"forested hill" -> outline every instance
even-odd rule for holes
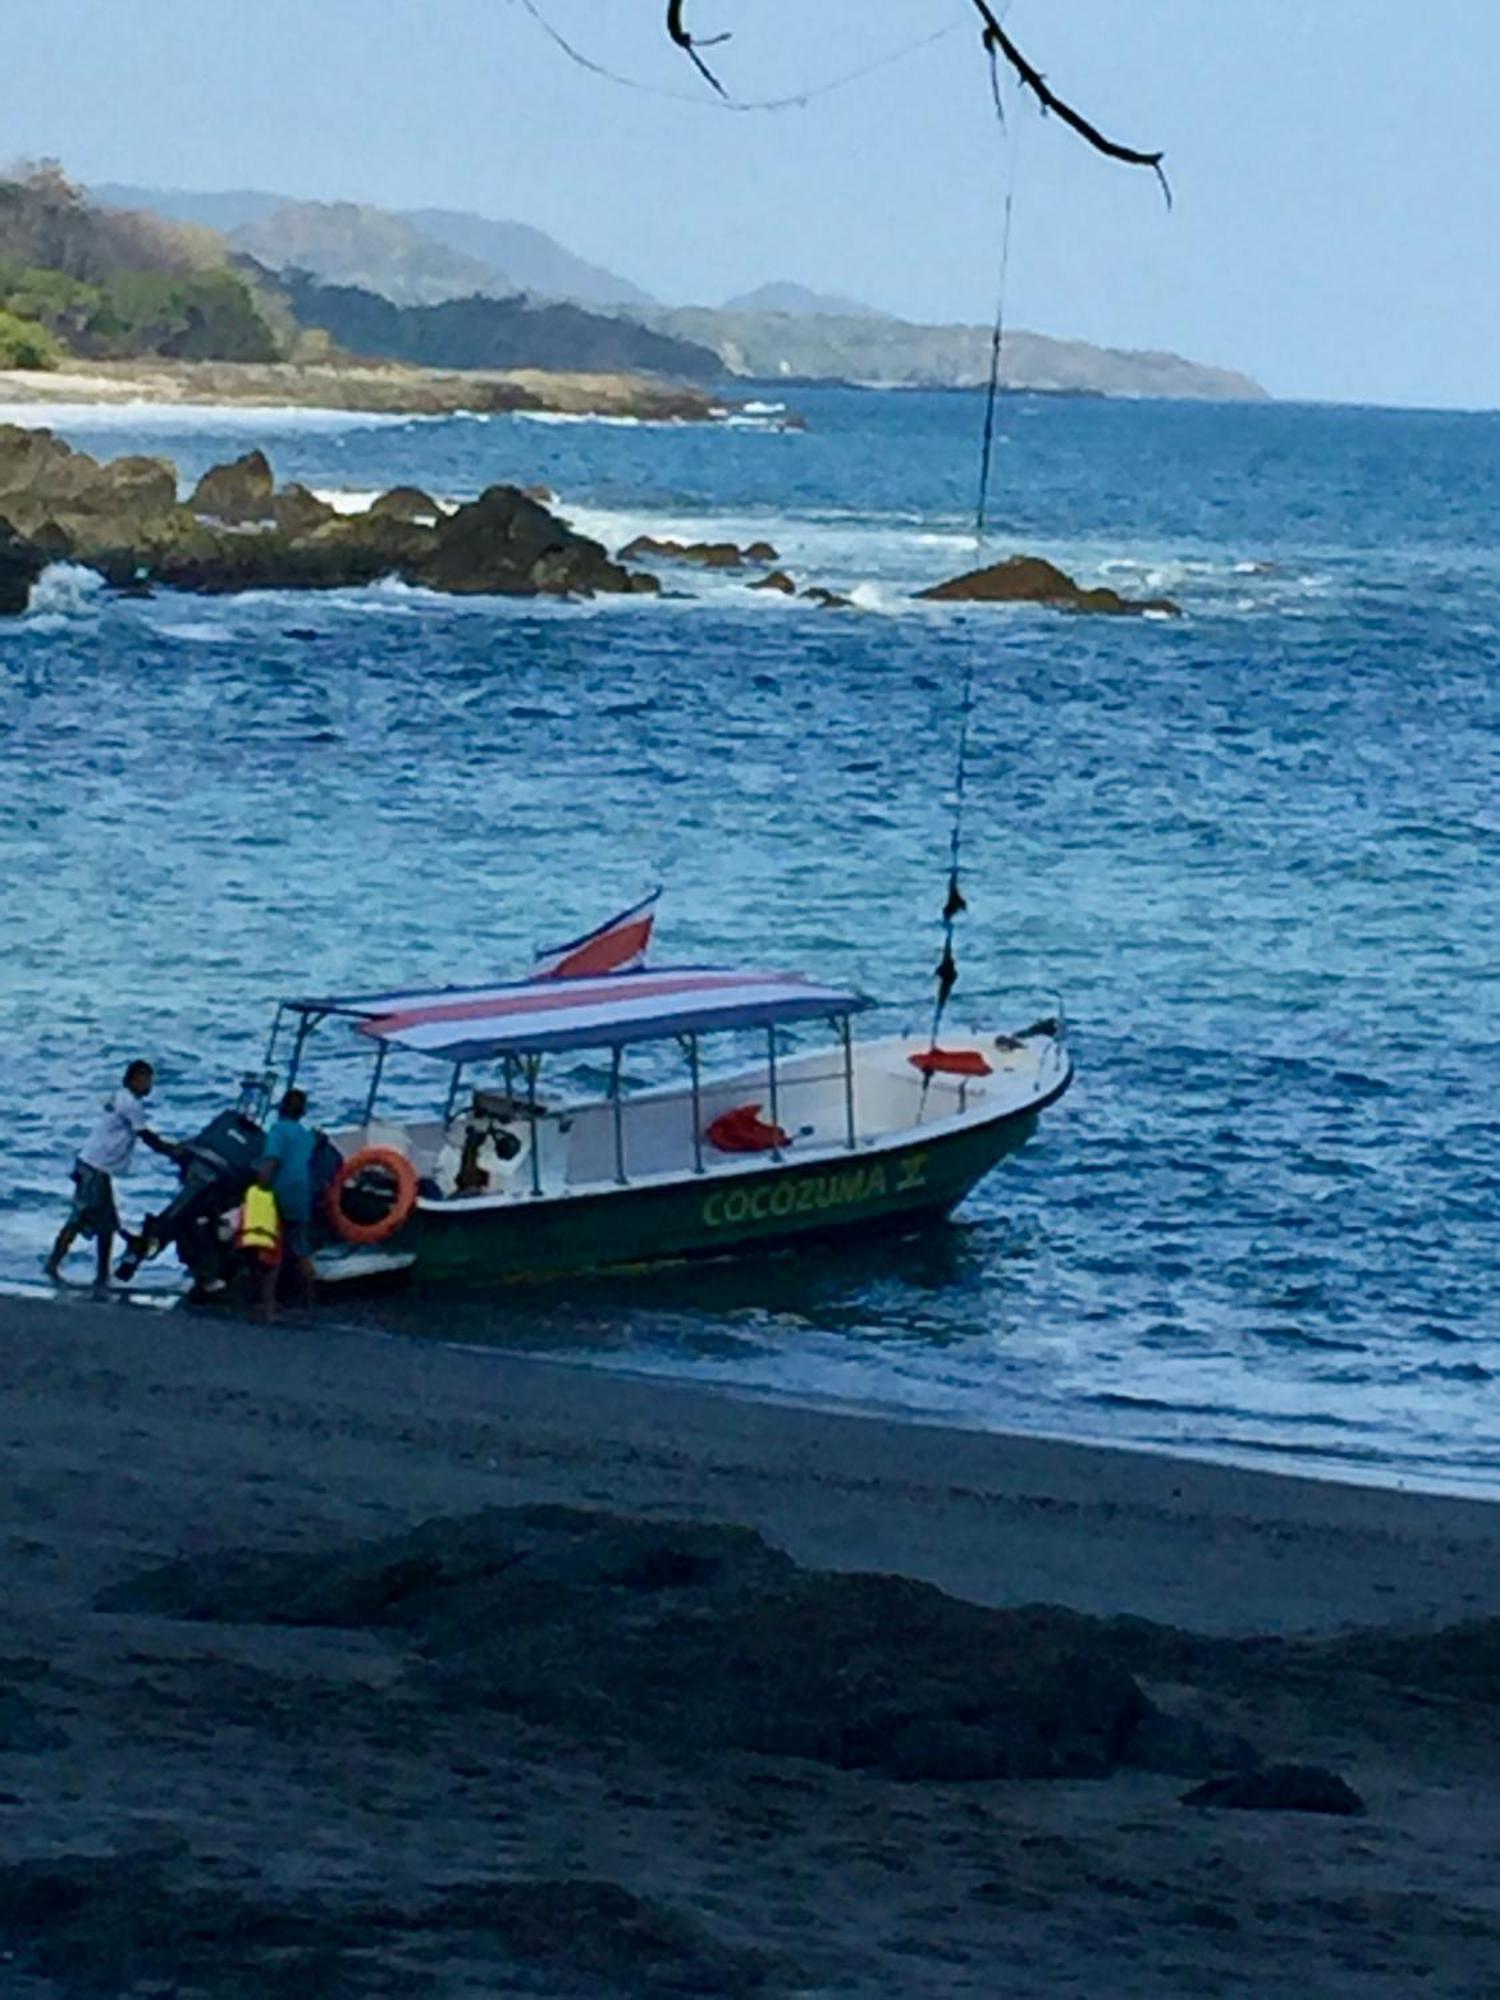
[[[567,302],[535,303],[523,298],[468,297],[425,306],[398,306],[379,294],[355,287],[322,284],[305,273],[282,273],[277,282],[292,314],[303,328],[323,330],[339,348],[353,354],[439,368],[494,369],[533,367],[563,370],[644,371],[698,380],[715,378],[724,372],[718,355],[707,346],[653,330],[631,320],[593,313]]]
[[[288,330],[277,326],[275,309],[244,273],[231,268],[225,245],[211,233],[168,223],[153,215],[95,209],[55,166],[45,165],[0,181],[0,365],[48,367],[67,353],[96,359],[153,355],[184,359],[273,360],[282,352]]]
[[[442,369],[534,369],[656,373],[702,380],[723,373],[717,353],[701,343],[568,303],[474,293],[436,303],[402,305],[359,286],[323,283],[301,271],[274,273],[232,247],[217,231],[139,212],[95,206],[55,166],[45,165],[0,181],[0,367],[53,369],[66,359],[121,360],[147,357],[242,362],[340,359],[395,361]],[[380,224],[379,211],[359,211],[367,232]],[[460,253],[443,253],[456,268]]]

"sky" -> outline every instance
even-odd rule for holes
[[[1500,274],[1495,213],[1499,176],[1500,7],[1450,0],[1010,0],[1006,26],[1056,88],[1122,141],[1165,150],[1175,203],[1169,211],[1150,174],[1106,163],[1009,91],[1007,135],[999,132],[967,0],[690,0],[689,19],[701,36],[734,31],[709,57],[733,94],[749,100],[805,92],[896,54],[871,74],[777,112],[724,111],[663,33],[664,0],[530,0],[584,54],[647,87],[625,88],[570,63],[518,0],[51,0],[11,20],[0,78],[0,145],[12,156],[56,156],[77,179],[203,189],[247,187],[405,207],[450,206],[532,223],[672,303],[710,303],[778,277],[845,294],[913,319],[989,321],[1007,189],[1015,190],[1006,317],[1015,326],[1122,347],[1161,348],[1248,371],[1279,396],[1429,406],[1500,408]]]

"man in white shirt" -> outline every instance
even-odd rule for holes
[[[108,1284],[113,1236],[123,1232],[115,1200],[113,1177],[129,1169],[138,1137],[153,1151],[175,1158],[179,1149],[149,1128],[146,1102],[155,1080],[151,1064],[138,1058],[126,1068],[121,1087],[106,1101],[101,1115],[76,1159],[73,1174],[75,1193],[71,1211],[45,1263],[46,1274],[57,1280],[63,1260],[79,1235],[93,1236],[96,1243],[96,1279],[100,1285]]]

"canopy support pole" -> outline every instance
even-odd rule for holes
[[[779,1100],[775,1028],[772,1024],[767,1031],[768,1075],[770,1124],[779,1129]],[[772,1148],[771,1157],[779,1162],[783,1156],[783,1151],[779,1144]]]
[[[324,1016],[304,1013],[300,1016],[286,1079],[286,1089],[290,1089],[296,1080],[305,1043],[310,1031]]]
[[[686,1037],[691,1083],[691,1109],[694,1165],[694,1172],[701,1175],[704,1171],[702,1133],[701,1082],[698,1037],[690,1032]]]
[[[622,1047],[617,1044],[612,1053],[610,1092],[612,1111],[616,1184],[622,1186],[627,1184],[625,1159],[621,1081]]]
[[[842,1046],[847,1150],[856,1150],[857,1142],[855,1107],[854,1072],[850,1021],[848,1015],[841,1015],[838,1022],[839,1032]]]
[[[363,1122],[367,1129],[372,1120],[376,1101],[382,1077],[388,1044],[383,1040],[378,1043],[376,1056],[371,1081],[365,1105]]]
[[[274,1074],[274,1066],[276,1050],[286,1011],[284,1003],[280,1003],[277,1007],[268,1039],[263,1062],[263,1069],[269,1074]]]
[[[534,1198],[542,1195],[539,1137],[539,1114],[536,1089],[540,1057],[533,1055],[525,1058],[525,1068],[527,1080],[527,1106],[530,1129],[531,1147],[531,1192]]]
[[[458,1097],[464,1065],[460,1062],[456,1062],[453,1067],[451,1079],[444,1110],[443,1122],[445,1127],[451,1122]]]

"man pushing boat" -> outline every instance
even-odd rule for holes
[[[96,1249],[96,1283],[108,1284],[113,1238],[117,1232],[131,1241],[120,1220],[114,1189],[114,1176],[129,1170],[138,1138],[152,1151],[176,1160],[180,1148],[150,1128],[147,1102],[154,1083],[153,1065],[139,1057],[127,1066],[120,1087],[105,1102],[103,1111],[75,1161],[73,1172],[74,1194],[72,1208],[44,1264],[48,1277],[60,1279],[62,1263],[79,1235],[94,1237]]]

